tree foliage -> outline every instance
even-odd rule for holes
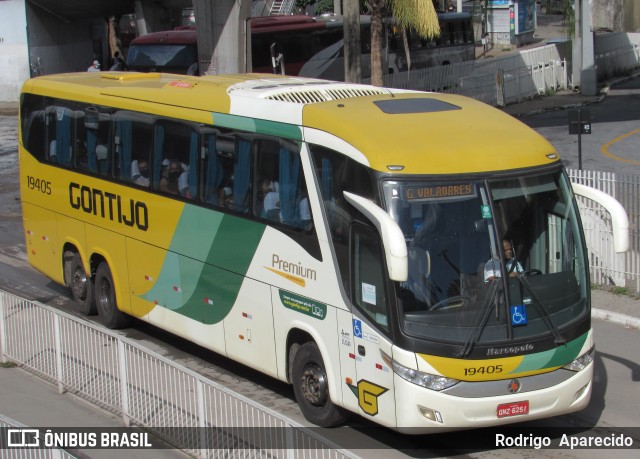
[[[400,27],[405,29],[412,28],[420,37],[429,39],[440,35],[440,29],[437,15],[434,8],[432,0],[389,0],[393,16]]]
[[[393,17],[400,28],[405,29],[411,28],[420,36],[424,38],[432,38],[440,35],[439,21],[432,0],[367,0],[371,14],[371,84],[382,87],[383,80],[382,58],[381,60],[384,21],[385,14],[387,7],[391,12]]]
[[[318,15],[333,12],[334,5],[333,4],[333,0],[296,0],[295,5],[299,12],[305,12],[309,6],[315,6],[313,14]]]

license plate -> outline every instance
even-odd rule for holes
[[[522,401],[505,404],[497,405],[497,417],[500,418],[514,416],[523,415],[527,415],[529,412],[529,401]]]

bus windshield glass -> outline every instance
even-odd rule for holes
[[[561,337],[562,330],[583,320],[589,312],[587,298],[588,280],[576,206],[572,198],[568,179],[560,171],[541,175],[481,181],[455,181],[437,182],[413,180],[386,181],[383,185],[387,209],[400,226],[407,242],[409,271],[408,280],[396,285],[402,330],[410,336],[440,342],[465,343],[472,337],[474,343],[506,341],[550,335]]]
[[[127,66],[136,69],[139,68],[182,68],[187,69],[192,63],[197,62],[197,49],[195,45],[185,44],[137,44],[130,47],[128,53]]]

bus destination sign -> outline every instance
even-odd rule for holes
[[[404,192],[404,196],[407,201],[425,200],[473,196],[475,195],[475,189],[473,183],[464,183],[466,184],[444,185],[422,186],[405,187]]]

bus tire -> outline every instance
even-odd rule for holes
[[[113,279],[107,262],[102,262],[98,267],[96,272],[94,288],[96,306],[100,320],[105,326],[111,329],[116,329],[126,327],[129,323],[130,317],[117,308],[117,304]]]
[[[292,369],[292,381],[295,396],[303,414],[307,420],[321,427],[332,427],[343,423],[347,418],[346,412],[331,401],[328,386],[328,380],[323,360],[317,344],[313,342],[308,342],[300,346],[294,357]]]
[[[79,305],[80,313],[87,315],[95,315],[97,312],[96,306],[94,300],[94,286],[90,275],[85,272],[81,257],[79,253],[75,253],[70,264],[70,282],[69,284],[74,301]]]

